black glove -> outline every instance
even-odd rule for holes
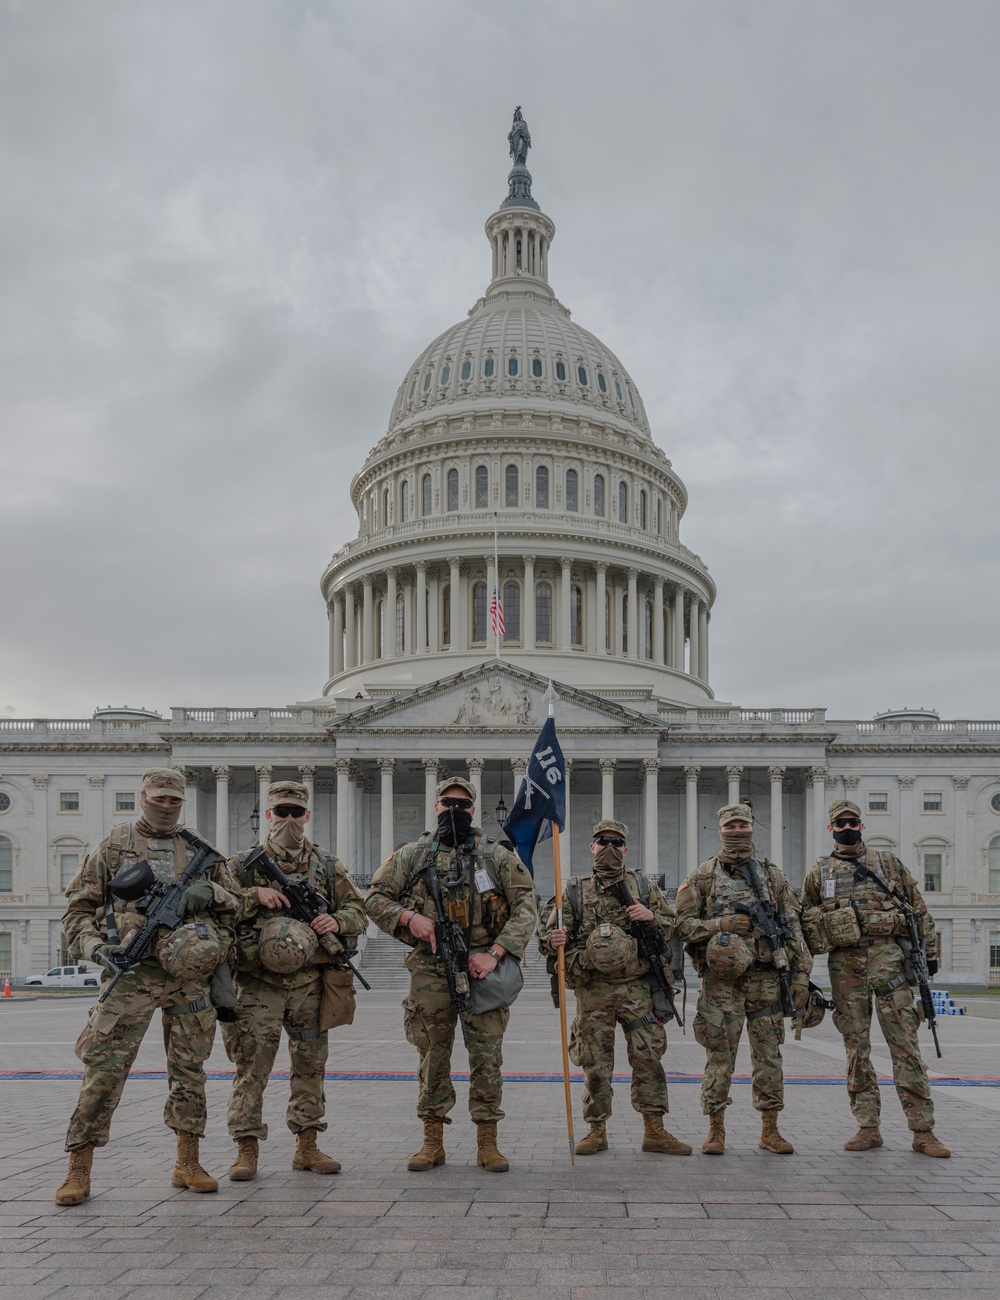
[[[927,958],[927,964],[928,974],[932,979],[938,973],[939,967],[939,963],[937,959]]]
[[[212,903],[214,899],[214,894],[211,882],[200,880],[185,889],[181,897],[178,909],[181,915],[189,915],[206,910]]]
[[[122,968],[113,961],[113,955],[121,953],[123,949],[121,945],[115,945],[108,943],[103,943],[94,948],[91,952],[89,960],[100,964],[106,970],[113,975],[118,974]]]

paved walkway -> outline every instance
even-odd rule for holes
[[[609,1153],[568,1164],[561,1083],[545,1081],[559,1069],[558,1020],[546,995],[529,992],[516,1004],[506,1045],[508,1082],[500,1145],[513,1164],[508,1175],[487,1175],[475,1166],[474,1132],[461,1096],[446,1134],[448,1165],[426,1174],[408,1174],[404,1160],[420,1144],[412,1073],[416,1055],[402,1037],[399,993],[362,994],[357,1025],[333,1034],[327,1148],[345,1164],[342,1175],[327,1179],[290,1170],[292,1140],[283,1123],[285,1084],[276,1077],[266,1096],[271,1136],[255,1183],[223,1183],[217,1197],[172,1191],[173,1136],[162,1126],[164,1052],[151,1030],[116,1117],[111,1144],[95,1157],[93,1197],[81,1207],[58,1210],[52,1198],[64,1172],[63,1136],[78,1086],[73,1045],[88,1004],[69,1000],[0,1003],[0,1297],[66,1298],[321,1297],[326,1300],[364,1300],[389,1294],[396,1300],[572,1300],[677,1297],[685,1300],[888,1297],[909,1289],[972,1296],[995,1290],[1000,1243],[999,1086],[950,1086],[948,1077],[986,1080],[1000,1076],[1000,1022],[955,1017],[939,1021],[945,1058],[935,1063],[939,1134],[956,1153],[949,1162],[915,1156],[890,1084],[885,1090],[884,1150],[851,1156],[840,1149],[853,1130],[841,1082],[844,1055],[830,1023],[786,1045],[787,1103],[781,1125],[798,1154],[779,1158],[758,1151],[759,1126],[747,1085],[735,1086],[726,1156],[670,1159],[640,1153],[641,1121],[629,1107],[627,1082],[619,1084]],[[705,1130],[695,1081],[704,1056],[689,1034],[672,1036],[666,1066],[680,1078],[671,1087],[670,1129],[699,1148]],[[223,1125],[229,1081],[220,1076],[209,1083],[209,1135],[202,1147],[206,1168],[222,1177],[234,1150]],[[209,1067],[221,1076],[230,1068],[219,1042]],[[574,1084],[578,1129],[580,1085]],[[875,1064],[889,1069],[883,1049]]]

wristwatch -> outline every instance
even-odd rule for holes
[[[504,954],[503,954],[494,947],[488,948],[488,955],[494,958],[495,961],[499,962]]]

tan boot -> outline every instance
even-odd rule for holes
[[[762,1130],[759,1148],[775,1154],[794,1154],[794,1147],[779,1133],[777,1120],[778,1112],[775,1108],[761,1112]]]
[[[664,1129],[661,1115],[644,1114],[644,1136],[641,1148],[642,1152],[681,1156],[687,1156],[693,1153],[691,1146],[679,1140]]]
[[[709,1133],[702,1147],[702,1153],[713,1155],[723,1155],[725,1150],[725,1135],[724,1110],[719,1110],[709,1115],[710,1123]]]
[[[486,1122],[477,1122],[477,1139],[478,1143],[477,1164],[490,1172],[507,1172],[509,1168],[509,1162],[499,1151],[497,1147],[497,1124],[494,1120]]]
[[[335,1174],[341,1172],[341,1163],[317,1149],[317,1129],[301,1130],[297,1135],[297,1143],[292,1165],[294,1170],[314,1172],[320,1174]]]
[[[424,1140],[421,1149],[410,1158],[406,1166],[409,1171],[426,1171],[437,1166],[445,1164],[446,1155],[443,1143],[443,1120],[426,1118],[423,1122],[424,1130]]]
[[[596,1121],[590,1122],[588,1135],[575,1144],[575,1154],[586,1156],[596,1154],[608,1149],[608,1144],[606,1132],[606,1121]]]
[[[912,1148],[915,1152],[934,1158],[949,1158],[951,1154],[950,1150],[941,1143],[931,1130],[914,1132]]]
[[[228,1176],[231,1181],[247,1181],[252,1180],[256,1177],[259,1151],[258,1139],[253,1137],[237,1139],[238,1147],[237,1158],[228,1170]]]
[[[176,1188],[186,1188],[199,1193],[210,1193],[218,1191],[218,1182],[203,1169],[199,1162],[199,1135],[177,1131],[177,1157],[171,1185]]]
[[[78,1205],[90,1196],[91,1174],[94,1146],[88,1145],[70,1150],[67,1177],[55,1195],[55,1204],[65,1206]]]
[[[863,1151],[883,1147],[883,1140],[878,1126],[860,1126],[854,1137],[844,1144],[844,1151]]]

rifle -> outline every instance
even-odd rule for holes
[[[884,892],[895,901],[903,912],[907,928],[907,941],[897,940],[903,951],[904,969],[910,983],[916,983],[925,1018],[932,1035],[938,1059],[942,1056],[937,1034],[936,1018],[927,963],[925,941],[920,938],[915,911],[906,896],[891,888],[889,884],[869,869],[866,864],[859,863],[855,870],[855,878],[860,882],[867,876]]]
[[[255,870],[274,882],[276,886],[289,901],[289,914],[295,919],[308,925],[318,916],[330,913],[330,905],[321,892],[304,877],[300,879],[288,876],[260,844],[244,859],[244,867],[249,870]],[[317,936],[320,945],[339,967],[349,969],[367,991],[371,991],[371,986],[351,960],[351,952],[337,935],[332,933]]]
[[[171,883],[157,880],[147,860],[135,863],[110,881],[109,890],[117,897],[136,902],[136,909],[147,916],[144,924],[124,952],[111,955],[111,960],[119,968],[99,997],[98,1002],[103,1003],[122,976],[133,972],[154,942],[161,927],[174,930],[182,919],[179,907],[181,897],[189,885],[199,878],[210,867],[225,861],[217,851],[185,828],[179,828],[178,834],[198,851],[179,878]]]
[[[436,868],[433,862],[422,873],[436,913],[435,929],[436,959],[443,964],[450,999],[456,1011],[464,1044],[468,1049],[469,1043],[468,1032],[465,1017],[469,1009],[469,988],[467,968],[468,950],[463,933],[458,923],[447,916],[443,902]]]
[[[652,992],[653,1008],[651,1017],[657,1024],[667,1024],[674,1018],[683,1027],[683,1022],[675,1007],[672,982],[665,973],[669,966],[663,934],[659,926],[647,921],[628,921],[629,930],[636,940],[639,956],[649,964],[648,981]],[[635,902],[624,878],[607,887],[607,892],[615,898],[627,909]]]
[[[788,962],[784,944],[792,936],[787,920],[779,915],[761,880],[759,865],[755,860],[737,863],[737,870],[756,895],[756,902],[736,904],[735,911],[748,917],[770,947],[773,964],[778,975],[782,1013],[789,1016],[803,1015],[805,1011],[796,1012],[792,996]]]

